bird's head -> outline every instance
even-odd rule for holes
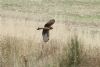
[[[39,26],[37,29],[38,30],[40,30]]]

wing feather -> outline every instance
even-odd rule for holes
[[[51,24],[52,26],[55,22],[55,20],[53,19],[49,20],[44,26],[45,27],[51,27]]]

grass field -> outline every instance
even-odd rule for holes
[[[0,67],[100,67],[100,41],[100,0],[1,0],[0,3]],[[46,22],[53,18],[56,20],[56,21],[54,25],[53,26],[54,29],[50,31],[50,38],[49,42],[45,43],[43,42],[41,33],[42,31],[35,30],[39,27],[43,27]]]
[[[51,1],[47,0],[16,0],[18,1],[12,0],[3,0],[2,2],[1,0],[2,9],[7,10],[11,10],[15,11],[24,12],[24,14],[28,14],[27,13],[30,15],[31,14],[30,18],[31,16],[31,18],[35,16],[35,18],[33,19],[38,20],[42,20],[43,22],[44,18],[48,20],[50,18],[56,18],[57,20],[61,20],[65,21],[67,20],[77,22],[99,22],[100,20],[100,1],[98,0],[54,0],[56,1],[52,0]]]

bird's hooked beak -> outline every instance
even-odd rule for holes
[[[36,29],[39,30],[39,27]]]

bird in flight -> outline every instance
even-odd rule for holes
[[[52,19],[48,21],[44,26],[44,28],[39,28],[39,26],[37,30],[42,30],[40,29],[44,30],[42,32],[43,40],[44,42],[48,42],[49,38],[49,30],[52,30],[53,28],[54,27],[50,27],[55,23],[55,19]]]

